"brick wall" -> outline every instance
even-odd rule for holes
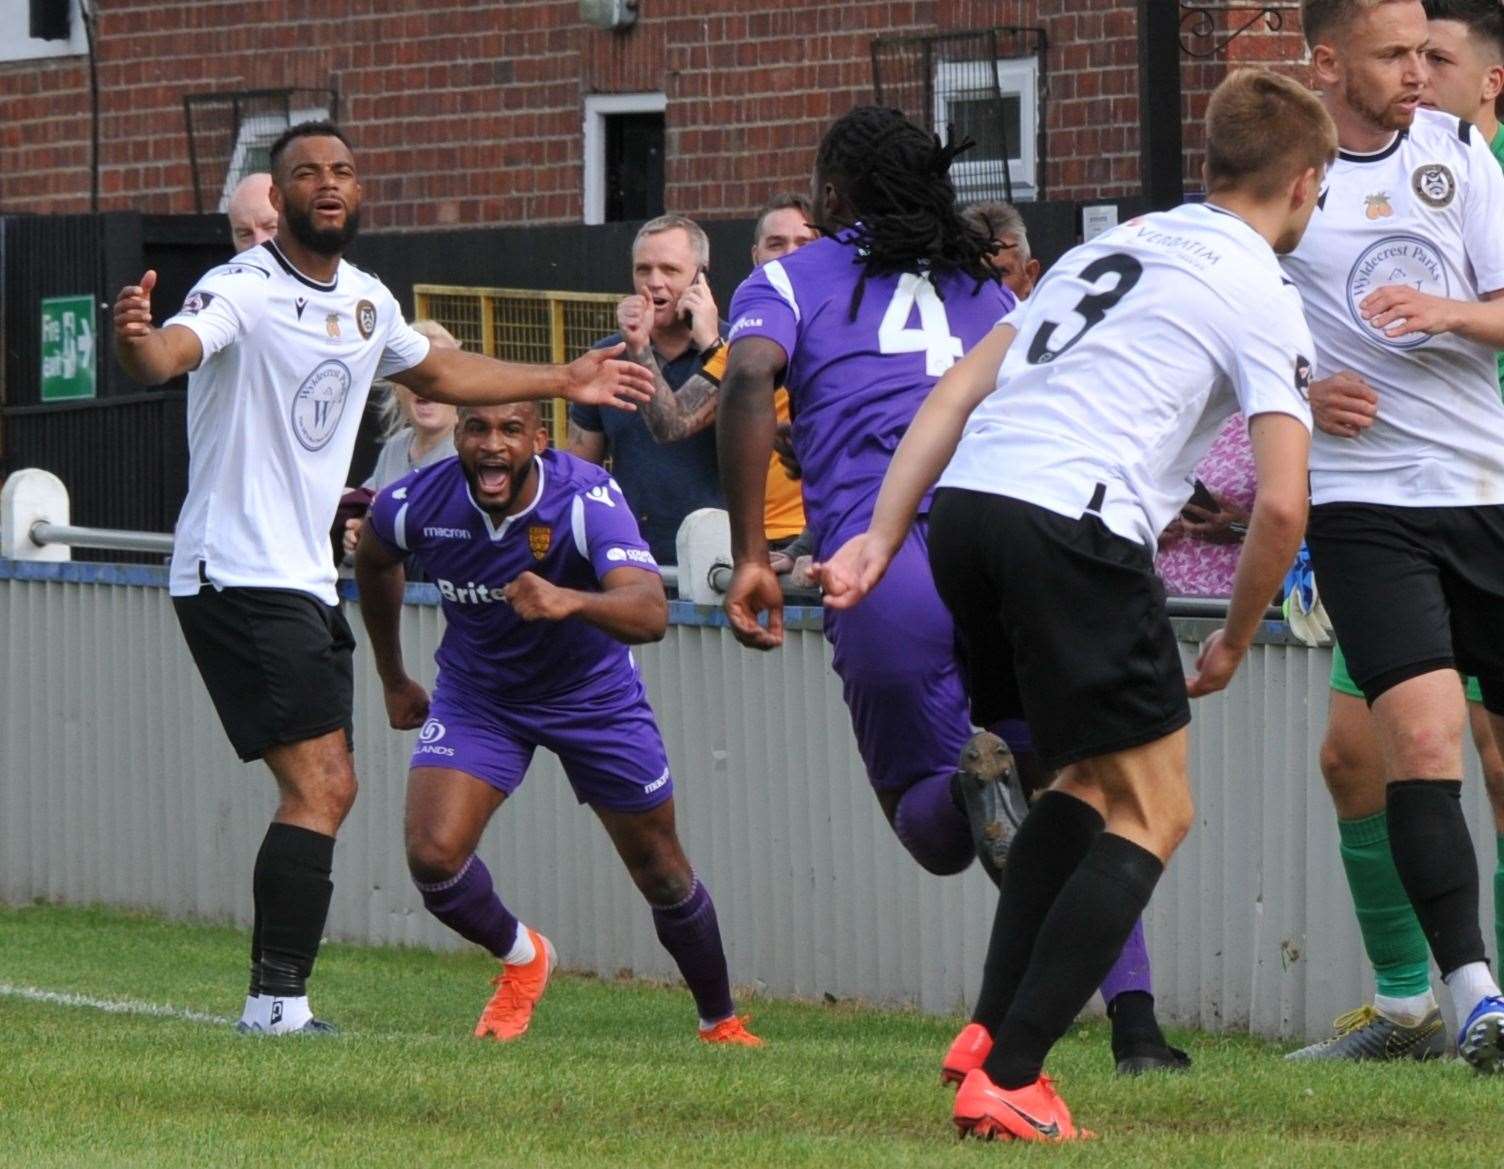
[[[100,15],[101,208],[170,213],[195,209],[181,98],[188,93],[296,86],[338,89],[342,119],[358,146],[370,228],[420,228],[464,224],[577,221],[582,215],[582,103],[585,93],[660,91],[666,93],[668,206],[708,217],[744,216],[773,190],[806,186],[814,147],[829,121],[872,95],[871,40],[878,35],[1014,25],[1043,28],[1046,36],[1046,197],[1086,199],[1138,189],[1138,81],[1135,0],[761,0],[756,6],[719,0],[643,0],[644,18],[627,34],[596,31],[579,22],[577,0],[444,3],[409,0],[111,0]],[[86,210],[90,193],[87,72],[79,59],[0,63],[0,211]],[[1297,62],[1301,54],[1292,16],[1285,32],[1248,34],[1213,62],[1185,61],[1187,169],[1194,177],[1206,96],[1233,61]]]

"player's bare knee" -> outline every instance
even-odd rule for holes
[[[416,831],[410,828],[406,839],[406,856],[409,872],[415,882],[426,885],[451,879],[461,871],[472,852],[469,841],[460,839],[458,835],[420,829]]]
[[[1460,727],[1439,726],[1427,720],[1415,719],[1401,722],[1385,729],[1386,753],[1390,756],[1392,768],[1398,778],[1426,778],[1459,776],[1462,768]]]
[[[661,907],[679,904],[692,894],[695,880],[693,870],[677,851],[665,851],[645,859],[641,864],[631,866],[631,877],[649,905]]]

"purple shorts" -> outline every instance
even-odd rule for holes
[[[466,772],[509,796],[519,787],[537,746],[557,754],[579,802],[618,812],[647,812],[671,798],[674,789],[664,745],[640,678],[614,679],[606,686],[594,685],[550,701],[506,705],[441,673],[430,702],[430,716],[420,731],[409,768],[444,768]]]
[[[852,610],[825,612],[825,635],[834,647],[834,667],[841,680],[860,754],[873,787],[879,791],[902,790],[929,776],[952,773],[971,731],[968,702],[952,618],[936,590],[927,557],[926,525],[921,519],[910,532],[878,587]]]

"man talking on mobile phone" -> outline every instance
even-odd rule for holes
[[[628,342],[624,357],[654,371],[658,395],[642,409],[675,409],[675,394],[721,348],[726,330],[705,277],[709,264],[709,242],[702,228],[688,217],[670,214],[645,222],[634,240],[632,251],[633,293],[618,305],[619,332],[596,343],[598,348]],[[570,407],[568,452],[597,464],[611,458],[611,469],[658,563],[676,563],[676,533],[685,516],[699,508],[724,506],[719,484],[715,434],[713,425],[669,443],[656,438],[644,418],[632,418],[626,426],[609,411]]]

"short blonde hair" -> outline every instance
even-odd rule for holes
[[[1323,169],[1335,159],[1338,147],[1336,126],[1317,96],[1300,83],[1265,68],[1243,68],[1229,75],[1213,92],[1208,107],[1207,122],[1206,185],[1209,193],[1240,187],[1259,199],[1273,196],[1280,187],[1308,169]]]
[[[700,225],[686,216],[670,213],[652,219],[642,225],[633,240],[632,251],[634,258],[637,247],[646,237],[678,229],[685,232],[700,268],[708,268],[710,261],[710,246],[708,237]]]
[[[406,426],[407,421],[402,412],[395,384],[383,379],[372,385],[376,395],[380,436],[382,440],[388,439]],[[463,349],[463,345],[438,321],[430,319],[421,319],[413,322],[411,327],[429,340],[431,344],[443,348]]]
[[[1413,0],[1302,0],[1300,9],[1303,35],[1309,48],[1314,49],[1326,36],[1348,24],[1359,13],[1372,10],[1386,3],[1399,2],[1413,2]]]

